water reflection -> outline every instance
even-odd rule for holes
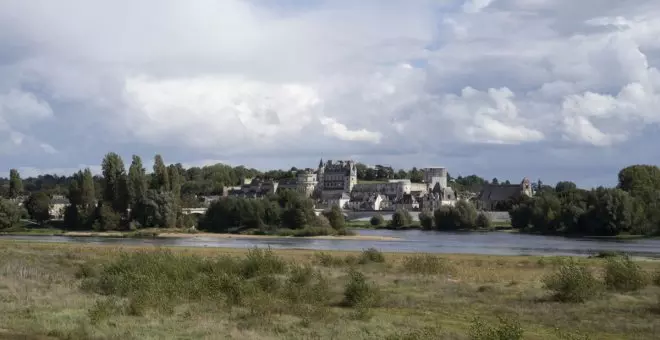
[[[586,255],[601,251],[620,251],[639,256],[660,257],[660,240],[571,239],[560,237],[529,235],[510,233],[454,233],[423,231],[358,230],[359,235],[385,236],[401,238],[397,241],[331,240],[299,238],[228,239],[201,236],[188,238],[139,239],[127,238],[41,236],[0,236],[1,239],[9,239],[38,242],[98,244],[169,246],[245,248],[270,246],[275,249],[347,250],[360,250],[372,247],[389,252],[465,253],[497,255]]]

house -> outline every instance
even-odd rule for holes
[[[63,219],[66,208],[70,205],[70,201],[66,197],[59,195],[54,195],[51,200],[49,209],[49,213],[52,219]]]
[[[520,184],[497,184],[499,185],[488,184],[484,185],[479,195],[475,198],[475,202],[478,209],[489,211],[504,211],[509,209],[512,203],[524,197],[531,197],[533,193],[530,182],[528,178],[524,178]]]
[[[415,196],[411,194],[407,194],[402,197],[394,202],[394,209],[397,210],[401,209],[410,211],[414,211],[419,210],[420,206],[419,202],[416,196]]]

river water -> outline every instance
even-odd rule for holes
[[[654,239],[632,240],[574,239],[558,237],[499,232],[477,233],[458,233],[412,230],[408,231],[373,230],[355,230],[361,235],[395,237],[400,239],[395,241],[335,240],[300,238],[290,238],[230,239],[209,237],[165,238],[148,239],[138,238],[78,237],[50,236],[0,236],[0,239],[11,239],[25,241],[82,244],[148,245],[159,246],[208,247],[243,248],[268,247],[275,249],[345,250],[361,250],[373,247],[385,252],[461,253],[468,254],[513,255],[587,255],[602,251],[622,251],[631,255],[660,258],[660,240]]]

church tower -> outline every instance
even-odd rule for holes
[[[323,159],[321,159],[318,166],[317,173],[317,191],[322,192],[322,191],[324,187],[324,178],[325,166],[323,162]]]

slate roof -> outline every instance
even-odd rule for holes
[[[503,201],[508,200],[514,198],[518,198],[522,196],[522,189],[520,184],[511,184],[509,185],[485,185],[482,190],[478,198],[479,200],[486,201]]]

